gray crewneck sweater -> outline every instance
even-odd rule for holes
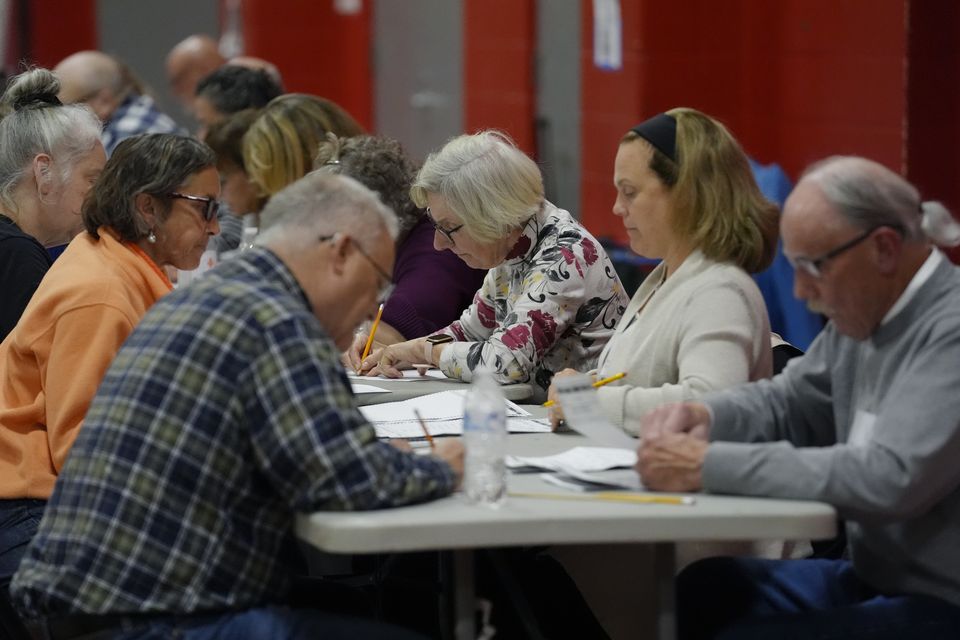
[[[816,500],[833,504],[848,522],[847,531],[853,564],[860,578],[883,593],[931,594],[960,606],[960,269],[943,260],[898,315],[881,325],[869,339],[859,342],[839,334],[830,323],[803,357],[791,362],[781,376],[705,398],[715,417],[703,472],[704,487],[711,492]]]

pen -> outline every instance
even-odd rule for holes
[[[384,303],[380,303],[372,328],[361,357],[360,362],[361,364],[357,371],[358,374],[361,371],[363,362],[369,354],[374,338],[379,323],[384,309]]]
[[[595,381],[592,385],[593,388],[598,388],[615,381],[622,379],[626,374],[625,372],[621,372],[611,376]],[[544,407],[549,407],[554,405],[556,401],[549,400],[542,405]]]
[[[430,446],[431,451],[435,451],[435,444],[434,439],[430,433],[425,422],[420,413],[418,409],[414,409],[414,413],[424,433],[426,439]]]
[[[688,496],[674,496],[610,492],[602,492],[583,494],[570,494],[539,492],[509,492],[508,496],[517,497],[543,499],[572,500],[591,501],[589,500],[621,502],[639,504],[692,505],[696,503],[695,498]]]

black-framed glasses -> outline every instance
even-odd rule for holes
[[[786,255],[787,260],[795,270],[801,270],[813,278],[820,279],[824,273],[822,271],[825,264],[830,260],[851,249],[864,241],[878,229],[887,225],[881,225],[867,230],[861,234],[816,258],[797,257],[793,257]]]
[[[205,222],[209,223],[217,217],[221,205],[220,201],[212,197],[191,195],[174,192],[170,192],[169,197],[204,203],[204,207],[201,214]]]
[[[434,227],[435,231],[441,234],[450,244],[455,246],[456,244],[453,234],[461,229],[465,225],[461,224],[451,229],[446,229],[440,226],[432,216],[430,208],[427,206],[425,213],[426,217]]]
[[[377,303],[385,303],[392,293],[396,285],[392,282],[392,276],[385,271],[358,243],[351,238],[355,247],[358,251],[369,263],[376,271],[383,284],[381,284],[377,297]],[[324,235],[318,238],[318,242],[328,242],[334,240],[338,234]]]

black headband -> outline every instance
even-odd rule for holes
[[[676,141],[676,121],[674,117],[665,113],[661,113],[635,126],[631,130],[640,136],[675,163],[677,162],[675,149]]]

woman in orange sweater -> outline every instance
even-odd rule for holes
[[[77,236],[47,273],[13,331],[0,346],[0,586],[2,599],[29,540],[34,534],[44,506],[101,379],[120,346],[150,306],[173,288],[163,269],[168,265],[187,270],[196,268],[210,236],[218,233],[219,179],[212,150],[194,139],[167,134],[150,134],[126,139],[116,148],[83,205],[82,218],[86,232]]]

